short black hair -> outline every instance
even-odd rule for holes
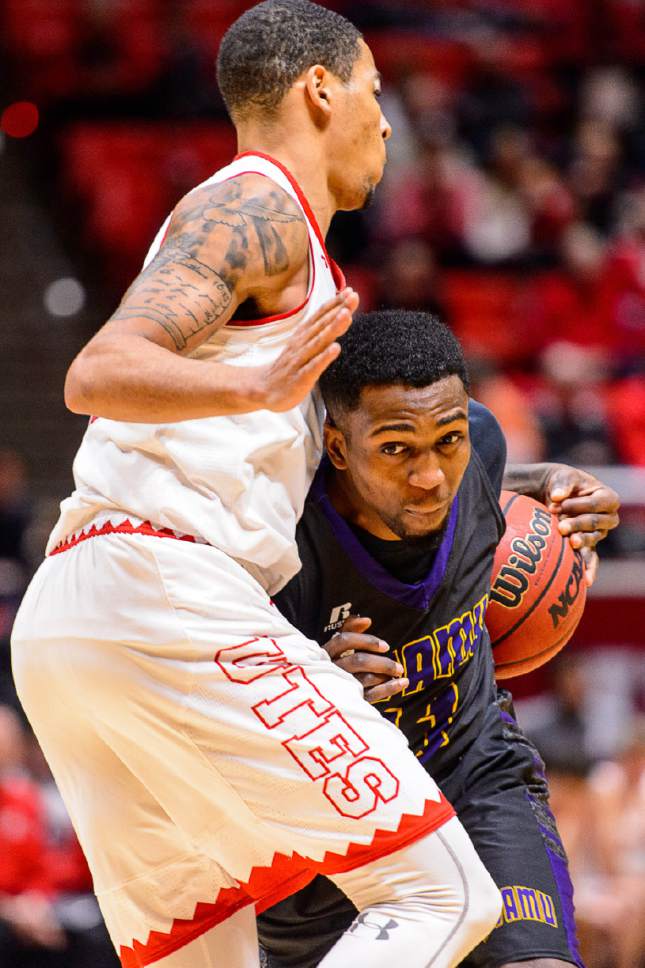
[[[356,315],[349,329],[340,340],[341,353],[321,376],[320,386],[327,409],[333,421],[337,414],[358,409],[362,390],[367,387],[400,384],[413,387],[425,387],[451,375],[457,375],[468,392],[470,387],[467,367],[461,346],[451,330],[435,316],[421,311],[387,310]]]
[[[297,78],[312,65],[320,64],[332,72],[344,83],[348,82],[359,53],[360,32],[343,16],[307,0],[266,0],[248,10],[235,21],[223,37],[217,57],[217,79],[222,96],[232,119],[242,117],[254,106],[271,112],[278,106]]]

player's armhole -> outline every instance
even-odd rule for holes
[[[297,306],[284,312],[251,319],[236,319],[234,314],[227,324],[225,328],[238,329],[244,329],[261,326],[289,319],[303,311],[311,297],[315,282],[315,262],[312,243],[310,222],[307,213],[301,204],[292,197],[284,188],[271,178],[269,174],[249,168],[249,169],[230,176],[221,183],[249,175],[255,175],[267,180],[278,190],[283,193],[302,216],[307,236],[307,251],[308,273],[306,293],[304,300]]]

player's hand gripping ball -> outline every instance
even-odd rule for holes
[[[494,560],[490,599],[485,621],[490,634],[498,680],[514,677],[536,669],[551,659],[571,638],[581,618],[586,599],[583,562],[579,551],[574,550],[568,537],[562,536],[558,529],[558,519],[541,504],[533,499],[507,491],[502,491],[500,502],[507,526]]]

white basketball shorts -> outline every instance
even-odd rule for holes
[[[419,839],[454,816],[451,807],[408,748],[404,736],[362,699],[362,687],[284,619],[262,589],[240,565],[213,547],[139,523],[106,524],[76,536],[45,560],[31,583],[17,617],[13,637],[14,672],[19,695],[54,774],[91,867],[99,903],[124,968],[153,964],[252,903],[259,912],[302,886],[317,873],[335,874],[359,867]]]

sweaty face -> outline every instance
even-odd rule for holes
[[[330,135],[334,164],[332,187],[340,209],[353,210],[366,207],[370,202],[376,187],[382,178],[386,157],[385,141],[391,136],[391,129],[380,108],[381,81],[370,50],[364,42],[360,40],[360,54],[356,61],[349,81],[338,89]]]
[[[468,432],[468,397],[460,378],[454,375],[423,388],[413,388],[401,385],[363,389],[358,410],[338,416],[336,427],[326,426],[326,441],[329,455],[338,472],[335,476],[332,495],[339,510],[361,527],[384,539],[425,537],[437,532],[443,527],[470,458],[470,444]]]

